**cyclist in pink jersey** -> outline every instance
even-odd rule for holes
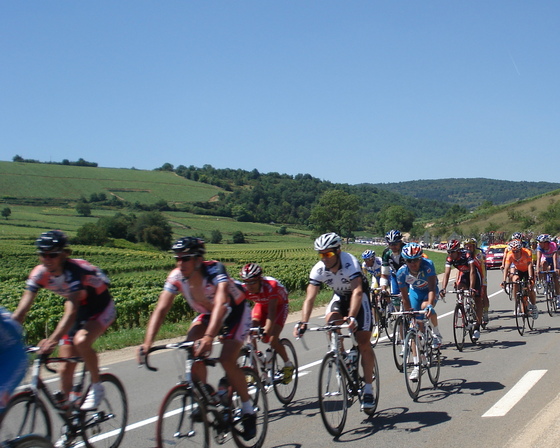
[[[560,287],[558,279],[559,268],[558,259],[558,247],[556,243],[551,241],[552,239],[549,234],[542,234],[537,237],[538,246],[537,247],[537,272],[548,271],[554,271],[554,276],[553,274],[556,295],[557,305],[560,306]]]
[[[262,341],[266,343],[270,343],[271,348],[275,350],[283,360],[285,364],[283,370],[284,378],[284,382],[288,383],[292,379],[294,368],[293,363],[289,360],[284,346],[280,341],[280,334],[285,324],[288,313],[288,294],[286,289],[279,281],[272,277],[263,276],[261,267],[255,263],[248,263],[241,269],[240,276],[243,281],[243,286],[247,299],[255,303],[252,312],[252,327],[260,326],[264,328],[264,333]]]
[[[100,381],[98,357],[92,345],[106,330],[116,318],[115,304],[108,290],[109,279],[100,269],[84,260],[68,258],[71,253],[66,235],[58,229],[43,233],[35,242],[41,263],[32,270],[26,284],[26,289],[13,315],[14,320],[22,323],[31,307],[39,290],[43,288],[50,290],[64,298],[64,315],[51,335],[39,343],[40,353],[50,353],[60,344],[60,357],[82,356],[86,367],[90,373],[92,386],[81,407],[84,411],[96,409],[104,398],[104,388]],[[76,363],[63,363],[60,372],[61,388],[67,398],[73,386],[73,375],[76,367]]]

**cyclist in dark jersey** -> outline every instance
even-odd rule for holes
[[[172,305],[177,294],[182,294],[191,308],[199,313],[190,326],[187,336],[187,341],[196,341],[194,356],[210,356],[214,339],[219,335],[222,346],[222,350],[219,358],[229,382],[242,399],[243,429],[243,437],[247,440],[254,438],[256,434],[256,415],[249,394],[246,381],[242,371],[237,364],[239,353],[250,325],[250,310],[242,290],[228,274],[223,264],[217,261],[204,261],[205,243],[200,238],[186,237],[178,240],[172,247],[177,265],[169,274],[160,295],[155,309],[150,318],[144,341],[138,351],[138,361],[143,364],[145,355],[152,345],[163,322]],[[193,367],[193,376],[206,383],[206,372],[203,365],[197,364]]]
[[[394,294],[399,294],[400,291],[396,277],[397,272],[405,263],[404,258],[400,255],[405,244],[402,239],[402,233],[398,230],[390,230],[385,236],[388,247],[383,251],[380,284],[382,290]]]
[[[104,396],[104,389],[100,381],[98,357],[92,346],[99,336],[104,333],[116,317],[115,305],[108,289],[109,280],[102,271],[85,260],[68,258],[71,253],[66,235],[58,229],[41,234],[35,242],[41,263],[32,270],[26,284],[26,289],[13,316],[19,323],[23,322],[34,301],[39,290],[43,288],[50,290],[64,298],[64,315],[51,335],[39,343],[40,353],[50,353],[60,344],[60,356],[64,357],[81,356],[84,360],[86,367],[90,373],[92,386],[81,407],[83,411],[96,409]],[[76,367],[76,363],[63,363],[60,370],[61,390],[68,397],[73,384],[72,378]]]

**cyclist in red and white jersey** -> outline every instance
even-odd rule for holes
[[[559,270],[558,255],[558,245],[554,242],[549,234],[542,234],[537,237],[538,246],[537,247],[537,272],[548,271],[555,271],[553,276],[554,280],[557,304],[560,308],[560,287],[558,277]]]
[[[85,410],[92,410],[97,408],[104,396],[104,388],[100,381],[98,357],[92,345],[106,330],[116,318],[115,304],[108,289],[109,279],[99,268],[84,260],[69,258],[71,252],[66,235],[58,229],[41,234],[35,242],[41,263],[32,270],[27,281],[25,291],[13,315],[14,319],[22,324],[40,289],[44,288],[54,292],[64,298],[64,315],[51,335],[39,343],[40,353],[50,353],[60,344],[60,357],[82,356],[91,377],[92,386],[80,409]],[[60,374],[62,392],[68,397],[73,384],[73,375],[76,367],[76,363],[62,363]]]
[[[272,277],[262,275],[262,267],[255,263],[248,263],[241,269],[240,276],[243,281],[243,286],[247,299],[255,303],[252,312],[252,327],[260,326],[264,328],[264,333],[262,339],[263,343],[270,343],[271,348],[277,352],[284,361],[283,375],[284,373],[284,383],[291,381],[294,369],[294,365],[288,357],[284,346],[280,341],[280,334],[285,324],[288,314],[288,293],[286,289],[279,281]]]

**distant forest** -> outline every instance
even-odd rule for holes
[[[368,186],[423,200],[430,200],[452,204],[456,204],[471,210],[489,202],[493,205],[500,205],[534,197],[560,188],[560,183],[519,181],[521,182],[488,179],[484,178],[448,178],[450,179],[426,180],[420,180],[394,183],[362,184]]]

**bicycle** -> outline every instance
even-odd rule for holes
[[[456,303],[453,316],[453,330],[455,343],[456,347],[460,352],[463,351],[467,332],[472,343],[476,346],[478,339],[474,337],[474,332],[476,328],[477,321],[476,310],[476,306],[473,295],[470,290],[466,290],[460,289],[447,292],[456,294]]]
[[[339,436],[344,428],[349,408],[357,398],[362,405],[362,394],[364,387],[364,377],[360,373],[360,354],[353,333],[342,335],[341,330],[350,327],[346,324],[342,325],[327,324],[328,325],[312,328],[308,330],[326,332],[328,343],[328,351],[323,358],[319,372],[318,395],[320,411],[323,422],[328,432],[335,437]],[[372,389],[374,407],[362,410],[368,415],[374,415],[379,399],[380,382],[378,363],[374,354],[374,365]],[[344,338],[350,338],[353,346],[347,354],[343,349],[342,342]]]
[[[426,314],[426,310],[418,311],[413,310],[399,312],[400,315],[407,316],[409,320],[409,328],[405,337],[403,361],[403,371],[407,390],[411,398],[416,401],[420,391],[422,374],[426,371],[433,386],[437,387],[439,379],[441,363],[441,352],[439,347],[433,348],[433,335],[428,321],[425,322],[421,331],[417,316]],[[418,369],[418,374],[417,379],[410,379],[411,374],[414,369]]]
[[[531,331],[535,328],[532,309],[530,305],[529,292],[528,290],[529,286],[525,280],[520,280],[513,282],[515,281],[508,282],[510,287],[510,295],[513,295],[513,285],[518,285],[517,292],[515,296],[515,315],[517,330],[522,337],[526,329],[527,325]]]
[[[544,277],[542,281],[542,290],[544,294],[547,305],[548,314],[552,317],[554,313],[560,311],[560,309],[557,305],[556,301],[555,286],[554,279],[555,271],[540,271],[539,274],[539,278]]]
[[[246,441],[244,437],[243,420],[241,413],[241,400],[228,384],[226,378],[221,379],[217,393],[211,385],[193,378],[192,369],[197,362],[209,367],[213,367],[220,363],[218,358],[195,357],[193,353],[194,341],[174,344],[169,344],[151,347],[145,357],[144,364],[150,371],[159,370],[150,365],[148,356],[155,351],[166,349],[186,350],[185,367],[180,382],[171,388],[163,399],[158,413],[156,429],[157,448],[172,447],[191,447],[196,446],[209,447],[211,432],[219,445],[225,443],[231,435],[237,447],[244,448],[258,448],[263,446],[268,426],[268,404],[264,388],[256,371],[249,367],[242,367],[257,417],[257,433],[255,437]]]
[[[31,434],[19,437],[12,440],[10,440],[0,443],[0,448],[54,448],[53,444],[49,440],[44,437],[39,436],[34,434]]]
[[[0,432],[0,440],[8,440],[28,434],[34,434],[52,440],[52,424],[50,414],[47,408],[48,403],[63,422],[63,432],[56,446],[71,447],[76,439],[82,438],[87,448],[117,448],[123,440],[128,416],[128,405],[125,390],[119,379],[111,373],[101,373],[100,378],[105,390],[105,396],[98,408],[92,411],[82,411],[80,408],[89,390],[86,386],[86,370],[84,365],[72,390],[79,398],[74,401],[61,401],[61,396],[52,392],[41,377],[41,366],[53,373],[58,373],[51,365],[62,363],[83,363],[83,359],[78,357],[64,358],[39,355],[33,361],[30,384],[11,398],[5,411]],[[27,352],[37,352],[39,347],[30,347]],[[41,392],[47,404],[40,396]]]
[[[397,319],[393,313],[395,310],[399,310],[401,305],[401,298],[400,294],[392,294],[384,297],[381,293],[381,288],[371,289],[371,303],[372,311],[373,327],[371,343],[372,347],[376,347],[383,329],[391,342],[393,341],[394,331],[394,327]],[[386,297],[391,298],[388,302]]]
[[[285,405],[289,404],[293,399],[297,390],[298,382],[298,361],[295,349],[292,343],[288,339],[283,338],[279,341],[284,347],[289,359],[293,365],[293,373],[290,379],[285,378],[284,371],[284,363],[281,357],[275,350],[267,349],[266,355],[256,349],[256,343],[260,341],[263,335],[263,327],[255,327],[250,329],[247,343],[242,347],[239,358],[240,366],[245,366],[253,368],[256,372],[260,372],[264,390],[268,393],[272,388],[279,401]]]

